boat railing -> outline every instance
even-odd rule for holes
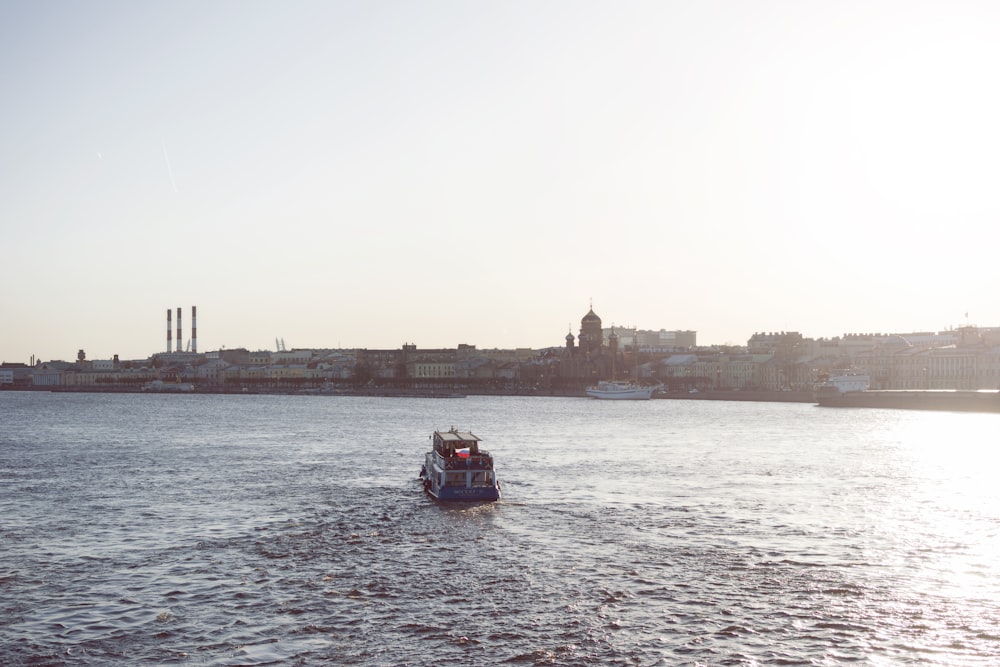
[[[474,455],[467,457],[445,457],[438,455],[443,462],[444,470],[486,469],[492,469],[493,465],[492,457],[487,452],[483,452],[478,455]]]

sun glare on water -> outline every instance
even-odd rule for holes
[[[910,533],[897,537],[910,542],[913,561],[906,566],[920,570],[915,583],[938,595],[950,598],[1000,600],[1000,485],[996,482],[1000,453],[996,435],[1000,426],[1000,415],[917,412],[907,415],[899,425],[899,456],[901,465],[908,465],[907,482],[899,491],[897,512],[911,519],[904,523]]]

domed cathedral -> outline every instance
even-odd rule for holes
[[[591,356],[595,356],[600,353],[603,343],[602,322],[600,317],[595,314],[591,305],[591,307],[587,314],[582,318],[579,336],[579,348],[585,353]]]
[[[585,385],[596,383],[597,380],[610,378],[613,371],[613,361],[611,351],[604,343],[601,319],[591,307],[581,321],[579,335],[575,340],[571,330],[565,337],[565,348],[560,361],[558,374],[561,378],[574,384],[578,382]]]
[[[575,345],[575,338],[570,330],[567,334],[565,338],[566,344],[566,350],[569,354],[573,353]]]

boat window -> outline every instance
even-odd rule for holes
[[[462,471],[463,472],[447,472],[445,484],[447,486],[466,486],[466,472]]]
[[[488,472],[473,472],[472,476],[471,486],[492,486],[492,475]]]

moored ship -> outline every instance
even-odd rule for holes
[[[652,385],[648,386],[643,386],[628,382],[620,381],[600,381],[597,386],[586,387],[586,394],[591,397],[599,399],[616,400],[649,400],[657,387]]]
[[[419,475],[428,494],[439,500],[494,501],[500,499],[500,485],[496,475],[492,453],[479,448],[480,438],[470,432],[461,432],[453,428],[449,431],[435,431],[432,437],[432,450],[425,454],[425,461]]]
[[[816,401],[819,406],[827,407],[879,408],[968,412],[1000,412],[1000,391],[930,390],[867,390],[865,391],[831,392],[817,392]]]

